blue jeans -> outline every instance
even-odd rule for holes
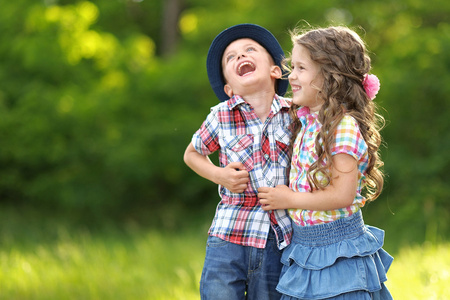
[[[217,300],[238,300],[242,299],[253,300],[280,299],[281,295],[276,290],[282,265],[280,261],[282,251],[278,249],[274,233],[271,229],[265,249],[261,249],[234,244],[213,236],[209,236],[207,242],[206,255],[200,285],[201,299],[206,300],[212,299]]]

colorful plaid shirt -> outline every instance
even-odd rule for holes
[[[358,170],[358,183],[356,196],[352,204],[345,208],[335,210],[323,211],[317,211],[297,209],[293,209],[289,210],[290,215],[294,222],[301,226],[307,226],[330,222],[350,215],[358,211],[365,203],[365,199],[361,194],[364,183],[368,160],[367,146],[360,132],[358,124],[352,116],[345,115],[338,126],[335,133],[335,143],[332,147],[332,155],[343,153],[350,155],[357,160]],[[315,149],[315,142],[322,125],[317,119],[318,113],[310,113],[308,107],[301,107],[297,113],[302,124],[302,127],[294,143],[290,174],[290,188],[297,192],[308,192],[311,190],[307,179],[307,171],[310,167],[318,158]]]
[[[263,210],[259,202],[257,191],[258,187],[274,187],[278,185],[287,185],[288,181],[290,161],[289,144],[291,133],[289,129],[291,119],[288,113],[290,103],[285,99],[275,95],[268,118],[263,123],[255,113],[252,107],[239,96],[234,96],[229,100],[214,106],[199,130],[193,135],[192,144],[201,155],[208,155],[219,150],[219,163],[222,168],[232,162],[241,162],[246,168],[249,173],[250,179],[246,190],[242,193],[233,193],[224,187],[219,185],[219,193],[221,200],[217,207],[215,216],[209,230],[209,234],[230,242],[246,246],[261,248],[265,247],[270,227],[274,229],[277,238],[279,250],[285,248],[290,242],[292,231],[291,220],[286,210],[276,210],[269,212]]]

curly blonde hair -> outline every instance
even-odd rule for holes
[[[332,156],[331,148],[335,140],[334,132],[345,114],[353,117],[357,121],[362,135],[368,147],[368,154],[369,158],[366,177],[366,188],[365,195],[367,201],[375,200],[380,194],[383,187],[384,177],[383,173],[380,169],[383,165],[378,152],[381,144],[381,136],[379,132],[384,124],[384,120],[382,116],[376,113],[376,104],[368,98],[362,84],[364,77],[371,70],[371,60],[367,53],[365,44],[356,32],[345,27],[330,27],[326,28],[310,30],[305,33],[291,32],[292,41],[294,45],[298,44],[309,50],[311,59],[321,67],[318,76],[324,77],[323,85],[319,89],[319,95],[324,101],[318,115],[318,120],[323,125],[316,139],[315,145],[318,159],[310,168],[307,175],[309,183],[313,190],[318,189],[324,189],[331,181]],[[295,139],[302,126],[296,114],[298,106],[293,104],[290,110],[290,114],[294,121],[291,128],[293,133],[291,140],[291,148]],[[318,174],[324,175],[326,179],[325,184],[317,178]],[[323,145],[318,141],[323,140]]]

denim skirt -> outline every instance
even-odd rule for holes
[[[294,232],[291,244],[283,252],[281,261],[283,265],[277,289],[283,295],[282,299],[381,299],[393,299],[384,284],[387,279],[386,274],[394,258],[381,248],[384,241],[384,231],[378,228],[365,225],[360,210],[351,216],[328,223],[311,226],[298,226],[294,224]]]

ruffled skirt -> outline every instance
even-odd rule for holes
[[[348,217],[333,222],[311,226],[298,226],[294,224],[294,233],[291,245],[284,250],[282,257],[283,268],[277,290],[284,295],[282,299],[326,299],[330,298],[337,299],[393,299],[384,284],[387,279],[386,274],[393,260],[392,256],[382,249],[384,238],[384,231],[378,228],[364,225],[361,210]]]

